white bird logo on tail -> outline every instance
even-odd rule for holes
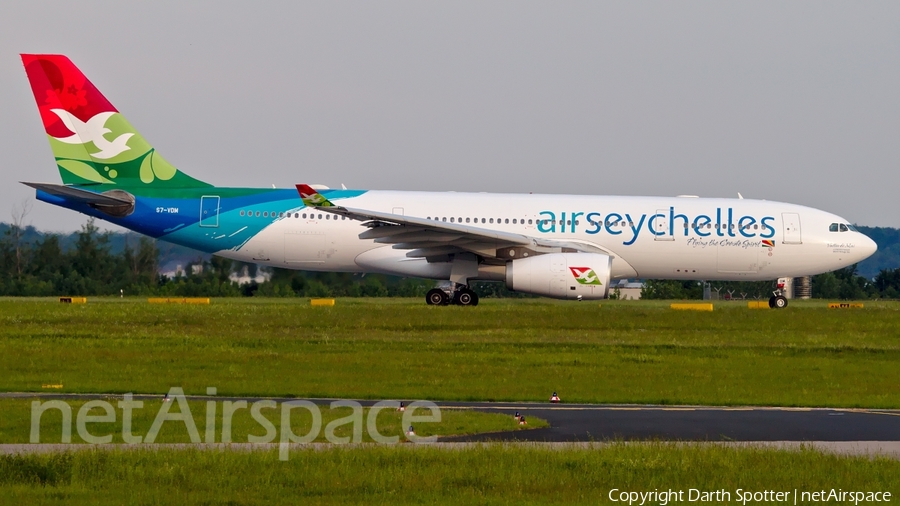
[[[126,143],[133,133],[123,133],[111,141],[107,140],[104,136],[112,131],[104,126],[106,122],[115,112],[102,112],[90,118],[87,122],[83,122],[68,112],[62,109],[51,109],[60,119],[67,128],[75,134],[64,138],[54,138],[61,142],[69,144],[85,144],[92,141],[100,151],[89,155],[97,159],[107,159],[112,158],[130,149]]]

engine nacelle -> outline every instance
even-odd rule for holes
[[[606,298],[608,294],[612,259],[609,255],[592,253],[554,253],[513,260],[507,263],[506,276],[506,286],[512,290],[561,299],[581,299],[593,300]]]

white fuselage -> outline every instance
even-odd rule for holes
[[[748,199],[718,199],[687,197],[642,197],[385,191],[368,191],[361,195],[335,201],[337,205],[442,221],[536,237],[594,245],[612,256],[612,279],[639,278],[697,280],[765,280],[812,275],[845,267],[866,258],[876,250],[873,240],[846,227],[847,221],[830,213],[799,205]],[[286,213],[238,248],[216,252],[222,256],[276,267],[318,271],[371,272],[446,279],[450,269],[421,258],[408,258],[405,250],[358,238],[367,228],[363,223],[305,207],[277,210]],[[241,228],[250,217],[220,223],[223,234]]]

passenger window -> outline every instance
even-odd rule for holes
[[[505,219],[505,224],[509,224],[509,219]]]
[[[530,225],[532,224],[532,220],[530,218],[528,221],[529,226]]]
[[[483,225],[486,221],[485,218],[481,218],[481,222]]]
[[[244,216],[245,214],[246,213],[242,210],[241,212],[240,210],[240,216]]]
[[[455,223],[455,218],[453,217],[451,217],[450,220],[451,223]]]
[[[263,217],[268,217],[268,212],[266,211],[264,212],[263,213]]]
[[[490,224],[493,224],[494,223],[494,219],[492,218],[490,218],[489,221]]]
[[[517,224],[517,220],[515,219],[513,219],[512,222],[513,224]]]
[[[318,219],[322,219],[322,214],[319,214],[318,217]]]

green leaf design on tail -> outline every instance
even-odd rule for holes
[[[140,167],[140,178],[143,183],[148,184],[152,183],[156,179],[166,181],[172,179],[177,172],[176,168],[170,164],[160,155],[153,150],[143,160]]]

